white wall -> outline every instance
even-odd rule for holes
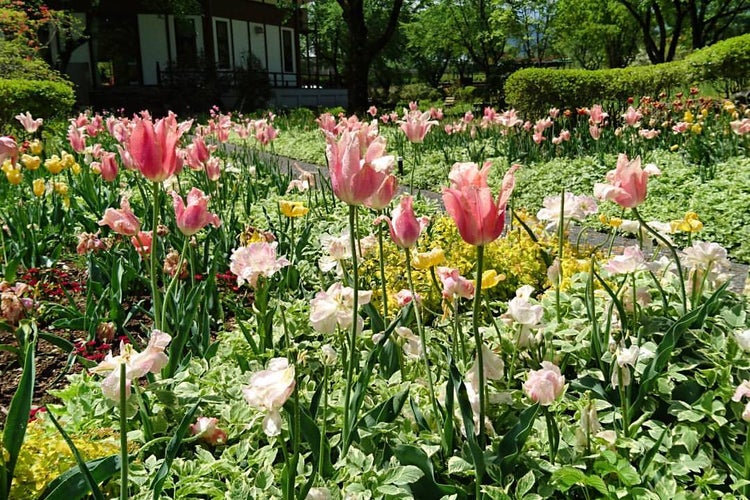
[[[250,45],[252,54],[259,60],[264,68],[268,67],[265,50],[265,27],[263,24],[253,23],[249,23],[250,39]]]
[[[250,49],[248,31],[248,23],[244,21],[232,20],[231,25],[233,43],[234,65],[235,68],[244,68],[248,66],[248,56]]]
[[[281,48],[280,33],[279,26],[265,25],[268,60],[267,69],[270,72],[282,72]]]
[[[167,52],[167,47],[164,18],[160,16],[152,14],[138,14],[138,27],[140,38],[140,43],[141,59],[143,75],[143,83],[146,85],[156,85],[158,82],[158,76],[156,70],[157,61],[162,70],[166,68],[169,58]],[[174,29],[169,29],[172,34]]]

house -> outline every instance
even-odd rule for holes
[[[124,1],[50,0],[50,7],[71,11],[85,23],[87,39],[74,43],[57,37],[50,46],[50,59],[76,83],[80,104],[98,107],[148,107],[169,106],[173,108],[204,106],[203,111],[218,100],[227,108],[241,106],[253,86],[241,86],[242,78],[251,70],[255,78],[266,78],[272,90],[268,105],[278,107],[315,106],[334,106],[346,103],[346,91],[339,89],[309,88],[302,79],[301,68],[300,38],[306,31],[302,8],[280,8],[278,0],[136,0]]]

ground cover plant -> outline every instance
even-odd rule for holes
[[[748,140],[745,110],[730,101],[702,95],[694,88],[672,96],[642,97],[606,110],[596,104],[574,109],[551,109],[543,116],[522,116],[512,110],[500,110],[490,107],[444,116],[443,109],[431,108],[428,115],[401,110],[386,112],[371,108],[371,119],[379,119],[379,133],[387,137],[395,155],[403,157],[402,183],[439,192],[445,184],[448,171],[456,161],[492,161],[507,168],[515,162],[524,164],[516,196],[520,206],[535,212],[541,208],[545,196],[563,187],[570,192],[590,193],[594,185],[616,160],[619,153],[624,152],[631,158],[641,156],[644,162],[659,164],[664,174],[652,180],[651,197],[659,200],[645,208],[644,216],[651,220],[668,221],[689,211],[698,212],[705,223],[705,239],[720,242],[739,262],[750,262],[750,212],[744,209],[748,202],[750,170],[747,159]],[[293,112],[276,121],[283,132],[273,146],[278,153],[318,165],[325,165],[325,149],[308,113]],[[402,131],[402,123],[416,120],[431,124],[428,132],[415,141]],[[606,227],[593,218],[585,225],[600,230]],[[502,175],[490,175],[490,184],[497,188]],[[618,215],[605,206],[608,215]]]
[[[437,130],[438,113],[414,108],[388,118],[398,129],[359,118],[324,114],[306,133],[317,134],[327,166],[324,172],[282,168],[270,151],[278,151],[275,115],[253,118],[213,111],[205,123],[143,113],[130,117],[84,113],[70,119],[65,132],[27,114],[18,115],[16,134],[0,138],[2,243],[3,379],[15,379],[2,434],[0,497],[21,498],[585,498],[744,498],[750,493],[750,405],[750,327],[747,298],[727,289],[728,253],[722,245],[704,240],[711,222],[680,204],[668,205],[669,186],[658,182],[673,170],[707,184],[722,177],[724,161],[746,166],[748,122],[743,109],[721,103],[684,119],[693,136],[677,131],[678,149],[703,133],[722,145],[707,164],[698,153],[680,170],[670,154],[650,153],[635,107],[617,135],[601,108],[576,111],[568,142],[554,126],[503,122],[514,114],[485,111],[485,128],[464,117],[465,131]],[[573,227],[592,219],[616,235],[628,229],[639,236],[630,243],[591,247],[568,237]],[[35,391],[39,353],[58,348],[61,381],[45,400]],[[525,172],[539,167],[531,156],[581,171],[589,189]],[[441,203],[417,194],[413,188],[431,183],[422,166],[442,174]],[[592,149],[597,166],[586,172],[578,153]],[[429,150],[429,139],[438,133],[453,144]],[[551,189],[532,201],[531,183]],[[532,151],[520,145],[546,143],[553,146]],[[652,223],[650,214],[679,209]],[[407,159],[399,181],[397,153]],[[429,155],[443,155],[445,163],[430,164]],[[611,149],[598,148],[609,131]]]

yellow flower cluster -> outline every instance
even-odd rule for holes
[[[284,200],[279,200],[279,208],[281,213],[285,216],[290,218],[294,218],[301,217],[305,215],[309,212],[309,208],[305,207],[303,202]]]
[[[6,159],[3,163],[1,168],[3,172],[4,172],[9,183],[13,185],[18,185],[22,181],[23,177],[21,170],[18,166],[12,163],[10,159]]]
[[[61,474],[77,464],[68,446],[56,430],[49,425],[44,423],[43,419],[38,419],[29,423],[24,441],[16,467],[10,494],[10,498],[37,498],[49,483]],[[76,447],[86,461],[119,453],[119,446],[115,436],[112,432],[104,429],[99,429],[83,435],[71,437]]]
[[[673,233],[678,231],[688,233],[693,233],[701,231],[703,228],[703,223],[699,220],[697,212],[688,211],[682,220],[673,220],[670,224]]]
[[[439,313],[442,299],[441,290],[435,285],[430,269],[435,266],[445,266],[458,269],[463,276],[473,281],[476,263],[476,248],[462,240],[454,223],[447,215],[434,218],[429,230],[419,238],[417,251],[412,254],[414,286],[427,308]],[[507,300],[513,297],[517,288],[525,284],[542,287],[546,278],[546,266],[541,256],[539,247],[524,230],[516,227],[506,235],[487,245],[485,249],[485,270],[482,277],[482,286],[492,299]],[[408,281],[404,271],[405,253],[394,246],[387,237],[384,249],[384,258],[389,308],[394,312],[396,307],[395,295],[398,291],[408,288]],[[381,308],[382,293],[379,284],[379,267],[378,254],[375,250],[363,260],[360,267],[360,276],[369,276],[372,282],[373,302],[376,308]],[[554,247],[551,241],[541,243],[546,247]],[[565,250],[572,255],[572,247]],[[572,271],[576,266],[570,265]],[[567,276],[568,270],[563,268]]]
[[[64,169],[69,168],[73,174],[79,174],[81,170],[80,164],[77,163],[74,156],[67,152],[61,152],[62,156],[54,155],[44,161],[44,166],[53,175],[59,174]]]

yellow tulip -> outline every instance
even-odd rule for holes
[[[67,168],[71,168],[75,163],[75,157],[69,153],[67,152],[63,152],[62,155],[61,161],[64,167]]]
[[[29,151],[34,155],[40,155],[43,150],[43,146],[42,142],[37,139],[34,140],[30,142],[29,143]]]
[[[688,123],[692,123],[694,120],[694,115],[689,110],[684,112],[684,121]]]
[[[57,155],[54,155],[46,160],[45,159],[44,166],[49,172],[54,175],[59,174],[63,170],[64,166],[60,159]]]
[[[79,163],[77,162],[75,162],[71,167],[71,172],[76,175],[78,175],[81,171],[81,167]]]
[[[673,220],[670,224],[672,231],[678,231],[690,233],[700,232],[703,228],[703,223],[699,219],[697,213],[691,211],[686,213],[685,217],[681,220]]]
[[[68,192],[68,186],[66,183],[62,182],[53,182],[53,188],[55,192],[56,193],[62,196],[67,196]]]
[[[497,274],[496,270],[492,269],[483,272],[482,277],[481,285],[481,289],[483,290],[491,288],[495,286],[506,279],[506,276],[503,274]]]
[[[679,150],[679,145],[677,144],[675,144],[670,147],[670,151],[675,152]]]
[[[46,190],[45,180],[41,179],[35,179],[32,184],[32,186],[33,192],[35,196],[40,197],[44,195]]]
[[[445,256],[444,252],[441,248],[437,247],[427,252],[413,254],[413,260],[412,264],[415,269],[422,270],[437,266],[443,264],[445,261]]]
[[[23,154],[21,158],[21,162],[25,168],[32,171],[38,169],[41,164],[41,160],[39,156],[33,155]]]
[[[287,217],[293,218],[305,216],[309,211],[309,210],[302,202],[298,202],[285,200],[279,200],[279,206],[281,213]]]
[[[8,180],[10,184],[17,185],[22,181],[23,177],[20,169],[15,168],[5,171]]]
[[[696,123],[691,126],[691,132],[697,135],[702,133],[702,126],[700,123]]]

